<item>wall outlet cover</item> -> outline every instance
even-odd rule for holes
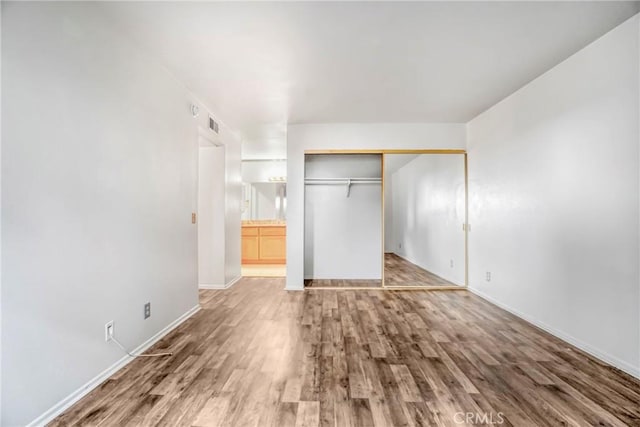
[[[107,342],[111,341],[114,335],[114,322],[113,320],[108,322],[105,325],[105,341]]]
[[[144,305],[144,319],[146,319],[150,317],[151,315],[151,309],[150,302],[149,302]]]

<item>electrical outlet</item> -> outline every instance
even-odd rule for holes
[[[398,247],[399,245],[399,249],[402,249],[402,243],[399,243]]]
[[[491,281],[491,272],[486,272],[486,281],[489,282]]]
[[[454,261],[452,258],[450,261],[450,267],[453,268],[454,266]]]
[[[150,317],[151,315],[151,307],[150,302],[149,302],[144,305],[144,319],[146,319]]]
[[[114,335],[114,321],[112,320],[105,324],[105,341],[108,342],[112,340]]]

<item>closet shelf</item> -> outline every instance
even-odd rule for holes
[[[383,180],[380,178],[359,178],[356,177],[352,178],[305,178],[305,185],[346,185],[347,189],[346,197],[349,197],[351,185],[356,184],[380,184]]]
[[[305,178],[305,184],[312,184],[318,182],[329,182],[333,183],[338,184],[350,181],[353,183],[377,183],[381,182],[382,178]]]

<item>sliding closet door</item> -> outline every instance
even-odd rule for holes
[[[465,242],[466,234],[464,225],[466,221],[466,189],[465,154],[387,154],[385,160],[385,287],[428,287],[447,288],[465,285],[466,257]]]
[[[382,177],[381,154],[315,154],[305,156],[305,278],[310,285],[309,279],[327,286],[381,286],[382,266],[381,252],[382,248],[381,175]]]

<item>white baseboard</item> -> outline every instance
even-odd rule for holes
[[[122,358],[78,389],[57,403],[26,426],[29,427],[44,426],[66,410],[106,380],[133,360],[135,359],[127,355]],[[140,353],[145,351],[201,309],[199,304],[188,311],[133,350],[132,353]]]
[[[239,276],[234,278],[225,284],[199,284],[199,289],[207,289],[214,290],[227,289],[234,285],[237,282],[243,277]]]
[[[620,370],[630,375],[640,379],[640,368],[634,366],[620,359],[605,352],[599,350],[589,345],[574,337],[552,327],[508,306],[477,290],[472,288],[466,288],[471,292],[494,305],[495,305],[547,332],[587,353],[595,358]]]
[[[304,286],[302,287],[285,287],[284,290],[287,291],[305,291]]]

